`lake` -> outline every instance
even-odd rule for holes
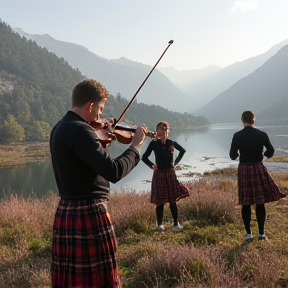
[[[184,166],[185,170],[176,171],[180,181],[189,181],[192,179],[180,176],[184,173],[190,172],[201,173],[219,168],[232,166],[237,167],[238,161],[233,161],[229,159],[229,151],[232,138],[234,133],[242,128],[241,123],[237,124],[214,124],[207,128],[179,131],[171,131],[169,138],[177,142],[187,150],[180,164]],[[16,167],[0,168],[0,188],[2,192],[0,198],[10,193],[27,196],[32,193],[40,197],[47,194],[49,190],[57,191],[57,189],[51,163],[47,162],[45,163],[30,163],[26,165]],[[140,191],[150,191],[151,181],[153,171],[141,161],[127,176],[116,184],[111,184],[111,193],[116,190],[127,191],[133,190]],[[271,141],[276,151],[275,155],[286,155],[288,151],[288,126],[264,126],[260,127],[254,126],[268,133]],[[114,142],[108,149],[110,154],[115,157],[128,147]],[[280,163],[276,164],[268,163],[266,165],[269,170],[288,171],[288,165]],[[142,146],[141,150],[143,153],[151,140],[147,137]],[[154,161],[154,155],[151,154],[150,159]]]

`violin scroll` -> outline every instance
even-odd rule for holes
[[[145,124],[144,132],[147,137],[153,138],[153,139],[157,137],[157,132],[151,131],[150,132]]]

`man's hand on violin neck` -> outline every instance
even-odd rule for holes
[[[133,137],[132,138],[131,146],[133,146],[136,150],[140,149],[141,145],[143,142],[145,138],[146,137],[144,128],[143,126],[139,126],[135,131],[135,133]]]

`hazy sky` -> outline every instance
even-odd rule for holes
[[[85,46],[91,51],[100,56],[109,59],[116,59],[122,57],[153,66],[168,45],[168,41],[173,39],[174,43],[168,50],[158,65],[164,67],[173,66],[179,70],[198,69],[210,65],[216,65],[224,67],[236,62],[264,53],[274,45],[288,38],[288,0],[48,0],[0,0],[0,19],[8,24],[13,28],[20,28],[30,34],[48,34],[55,39]]]

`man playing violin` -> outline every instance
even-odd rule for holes
[[[107,210],[106,203],[109,199],[109,182],[115,183],[127,175],[140,161],[139,148],[146,137],[141,126],[137,128],[129,148],[116,158],[112,158],[103,147],[94,130],[89,123],[100,119],[107,97],[107,92],[104,86],[92,79],[85,79],[75,86],[72,93],[72,107],[60,121],[56,124],[51,133],[50,142],[50,149],[53,167],[59,193],[60,199],[56,212],[53,227],[52,261],[51,270],[53,288],[64,288],[73,287],[90,288],[94,287],[103,288],[117,288],[121,287],[115,253],[116,249],[116,241],[113,226]]]

